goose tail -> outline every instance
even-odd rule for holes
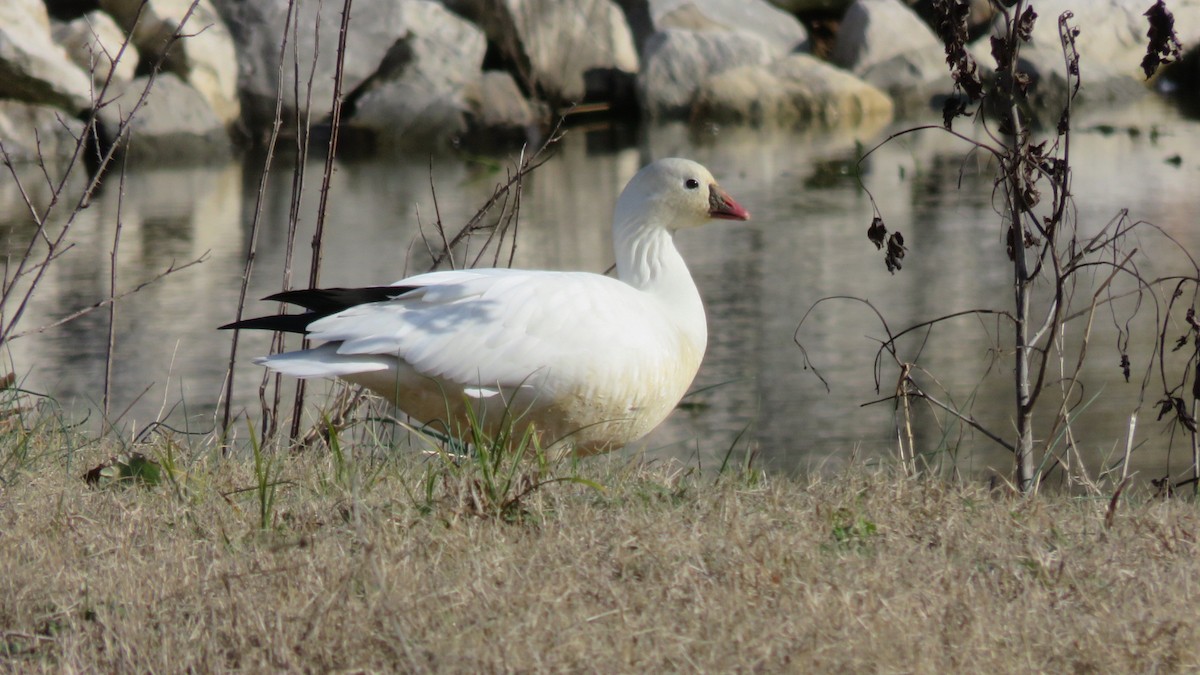
[[[336,352],[340,343],[328,343],[312,349],[289,352],[256,358],[253,362],[280,373],[301,379],[308,378],[342,377],[356,374],[386,370],[394,364],[394,359],[379,355],[346,355]]]

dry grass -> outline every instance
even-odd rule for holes
[[[1080,672],[1193,671],[1200,666],[1200,613],[1196,612],[1200,515],[1193,503],[1126,497],[1106,530],[1106,501],[1047,495],[1022,498],[860,467],[839,475],[800,479],[697,476],[682,469],[603,457],[571,469],[605,486],[604,490],[566,481],[546,485],[522,499],[524,519],[479,516],[461,497],[478,477],[453,475],[436,461],[397,453],[340,461],[329,451],[279,460],[275,501],[263,513],[254,462],[205,452],[188,462],[178,480],[155,487],[89,488],[79,476],[109,451],[80,450],[69,469],[50,436],[32,456],[0,455],[0,669],[23,671],[294,671],[813,672]]]

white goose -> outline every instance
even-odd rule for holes
[[[714,218],[746,220],[750,214],[719,187],[710,172],[697,162],[664,158],[645,167],[629,182],[618,199],[613,220],[616,279],[594,273],[489,269],[433,272],[410,277],[380,288],[292,290],[266,298],[303,306],[310,312],[245,320],[222,328],[259,328],[306,333],[323,346],[255,359],[270,369],[299,378],[338,377],[381,394],[408,415],[454,434],[466,426],[468,405],[487,431],[494,433],[509,415],[523,425],[532,424],[544,447],[558,442],[582,455],[614,450],[649,433],[671,412],[693,381],[706,347],[707,327],[701,297],[673,241],[674,231],[699,226]]]

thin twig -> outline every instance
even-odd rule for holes
[[[998,444],[1011,452],[1015,453],[1015,449],[1012,444],[989,430],[985,427],[972,416],[965,415],[954,408],[942,402],[924,391],[914,383],[915,390],[911,395],[918,397],[929,402],[945,411],[967,424]]]
[[[317,288],[319,281],[323,258],[325,225],[328,208],[328,202],[340,129],[343,102],[342,91],[344,79],[344,66],[352,4],[352,0],[344,0],[338,39],[330,119],[330,133],[323,171],[316,225],[311,244],[312,253],[308,281],[308,288]],[[302,413],[307,383],[302,379],[296,386],[290,432],[290,438],[294,440],[299,437],[302,421]],[[306,337],[302,342],[302,348],[308,348],[309,342]],[[308,91],[311,96],[312,84],[310,80]]]
[[[156,81],[160,69],[171,47],[181,36],[182,28],[190,19],[200,0],[193,0],[172,35],[168,39],[166,47],[153,65],[146,84],[129,113],[121,118],[114,136],[119,141],[114,143],[103,156],[96,171],[80,195],[73,210],[54,238],[47,238],[48,249],[42,260],[52,257],[65,240],[75,220],[91,201],[92,196],[98,188],[109,165],[121,147],[120,139],[125,138],[132,120],[144,105]],[[26,333],[17,333],[15,329],[38,289],[48,266],[42,265],[22,295],[16,309],[0,329],[0,346]],[[31,212],[38,226],[35,236],[46,237],[46,225],[49,213],[66,187],[69,174],[76,165],[84,144],[82,139],[77,145],[53,194],[50,205],[40,215],[35,208]],[[95,110],[88,122],[88,132],[94,131],[99,109],[109,103],[98,100]],[[0,146],[0,153],[16,178],[12,165],[11,157]],[[11,298],[8,293],[14,288],[10,286],[0,300],[0,306],[7,306]],[[29,255],[25,255],[18,265],[15,276],[19,276]],[[139,18],[144,2],[137,13]]]
[[[277,72],[276,106],[256,195],[255,208],[251,224],[249,241],[245,258],[235,317],[235,322],[243,319],[249,286],[255,263],[268,182],[282,124],[284,67],[288,42],[288,28],[294,21],[295,3],[289,1],[285,22]],[[231,341],[230,354],[226,372],[224,402],[221,429],[228,433],[231,424],[235,367],[240,337],[240,330],[234,330]]]
[[[562,120],[533,155],[521,161],[515,173],[510,175],[506,181],[495,188],[491,197],[479,208],[474,216],[445,244],[441,253],[435,257],[431,267],[437,268],[457,245],[485,226],[481,225],[485,216],[522,184],[524,177],[539,168],[550,159],[549,150],[559,142],[565,133],[561,130]]]
[[[117,201],[116,221],[110,258],[110,266],[109,293],[110,297],[117,297],[118,259],[122,229],[124,224],[123,215],[123,207],[128,158],[127,152],[121,168]],[[108,322],[102,403],[103,413],[105,419],[109,418],[112,377],[112,370],[115,354],[116,310],[117,301],[109,303]]]
[[[206,261],[210,252],[206,251],[200,256],[180,265],[176,265],[174,261],[165,269],[133,287],[119,294],[101,299],[86,307],[78,309],[56,320],[33,329],[12,334],[9,339],[13,340],[33,334],[40,334],[63,325],[134,294],[170,275],[181,271]]]

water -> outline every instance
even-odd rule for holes
[[[785,470],[838,465],[853,456],[887,456],[895,453],[897,426],[891,403],[861,407],[894,391],[898,371],[885,362],[876,392],[873,362],[883,329],[868,307],[848,300],[822,303],[795,334],[811,306],[826,295],[868,298],[895,331],[914,322],[973,308],[1008,309],[1012,297],[989,168],[960,141],[934,131],[903,137],[877,150],[863,165],[863,189],[851,173],[857,142],[870,148],[891,130],[826,131],[799,134],[730,129],[693,133],[682,127],[661,127],[628,134],[573,129],[553,159],[525,184],[515,265],[603,272],[612,262],[608,226],[615,195],[638,168],[654,158],[679,154],[703,162],[753,215],[751,223],[718,223],[680,236],[678,242],[706,301],[710,325],[710,348],[687,405],[640,445],[654,458],[673,455],[712,467],[733,447],[735,456],[755,448],[766,466]],[[118,287],[127,288],[175,265],[206,255],[205,262],[155,283],[118,304],[111,413],[129,430],[166,415],[177,428],[211,429],[222,391],[231,336],[214,328],[233,319],[258,187],[261,159],[220,167],[131,169],[122,187],[113,179],[74,225],[72,250],[50,269],[21,326],[37,328],[106,296],[118,201],[122,204]],[[1190,250],[1200,253],[1200,125],[1155,100],[1128,109],[1096,111],[1077,117],[1073,148],[1075,206],[1081,232],[1097,232],[1121,210],[1157,225]],[[434,220],[428,157],[400,156],[339,162],[332,186],[322,285],[383,284],[422,270],[429,260],[416,223]],[[1124,449],[1130,414],[1140,410],[1132,467],[1150,476],[1184,470],[1187,446],[1154,419],[1162,387],[1154,380],[1139,408],[1139,383],[1150,357],[1155,307],[1141,306],[1129,346],[1134,384],[1126,384],[1118,367],[1117,330],[1135,306],[1127,300],[1103,308],[1095,321],[1077,431],[1078,446],[1093,469]],[[1010,438],[1012,389],[1008,328],[995,318],[963,317],[933,331],[922,351],[920,338],[902,341],[902,352],[938,380],[941,398],[955,401],[1000,435]],[[28,389],[48,393],[77,416],[98,407],[102,394],[108,316],[102,311],[11,344],[11,364]],[[262,233],[250,296],[255,299],[281,289],[292,171],[280,164],[264,192]],[[464,223],[503,176],[489,163],[446,157],[431,162],[443,223]],[[918,406],[913,429],[919,450],[955,449],[963,471],[1009,470],[1010,455],[983,436]],[[1143,274],[1192,274],[1187,258],[1166,238],[1146,228],[1133,240]],[[864,234],[874,212],[868,190],[890,229],[903,232],[910,250],[902,271],[892,276]],[[19,195],[7,176],[0,184],[0,241],[16,256],[31,230]],[[268,348],[268,335],[245,335],[235,379],[235,408],[256,411],[259,370],[247,361]],[[309,164],[295,268],[299,279],[307,275],[309,236],[314,226],[321,164]],[[830,392],[804,363],[797,338],[830,385]],[[250,303],[248,314],[273,311],[271,303]],[[1080,291],[1075,306],[1087,306],[1092,291]],[[36,185],[37,170],[25,168],[21,175]],[[1181,311],[1170,335],[1183,334]]]

